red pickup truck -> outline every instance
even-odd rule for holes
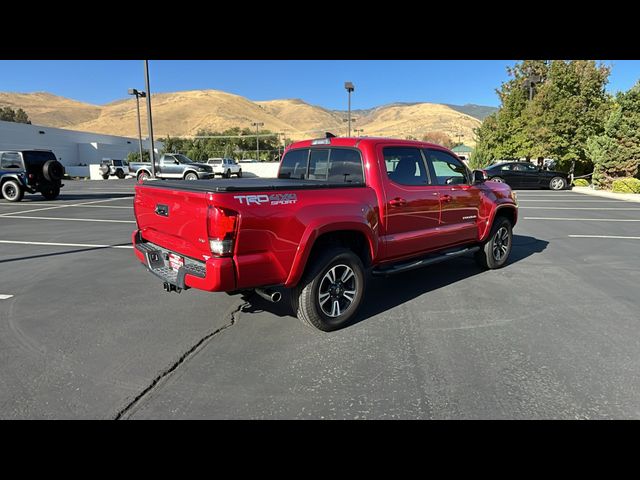
[[[470,172],[457,156],[441,146],[423,142],[376,138],[332,138],[293,142],[284,153],[276,180],[264,178],[187,181],[146,180],[136,186],[134,206],[138,229],[133,234],[135,256],[153,273],[162,279],[167,292],[193,288],[234,293],[251,289],[274,302],[282,297],[276,286],[291,289],[292,306],[300,321],[324,331],[339,329],[352,321],[364,297],[367,275],[390,275],[473,252],[483,268],[501,268],[506,262],[512,246],[512,229],[517,220],[517,196],[505,183],[485,182],[483,171]]]

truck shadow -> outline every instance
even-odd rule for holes
[[[425,294],[442,288],[486,271],[478,266],[473,257],[469,255],[427,267],[410,271],[390,277],[369,277],[366,294],[359,313],[349,327],[403,304]],[[290,316],[296,316],[291,307],[290,296],[288,291],[282,289],[283,297],[279,303],[273,304],[253,293],[243,297],[250,305],[243,310],[248,313],[268,312],[281,317]],[[544,252],[549,242],[528,236],[514,235],[512,249],[505,269],[513,268],[514,264],[532,255]]]

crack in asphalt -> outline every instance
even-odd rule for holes
[[[120,420],[138,404],[164,379],[173,373],[176,369],[193,355],[207,342],[220,333],[234,325],[236,322],[236,315],[251,304],[247,301],[231,312],[230,322],[215,330],[207,334],[203,337],[184,353],[173,363],[168,367],[160,372],[147,387],[119,411],[113,419]]]

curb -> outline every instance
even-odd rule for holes
[[[573,192],[613,199],[633,202],[640,203],[640,194],[626,193],[617,193],[609,192],[605,191],[595,190],[589,187],[575,187],[575,185],[572,189]]]

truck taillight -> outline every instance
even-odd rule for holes
[[[207,223],[209,242],[211,251],[214,255],[221,256],[227,256],[233,254],[234,242],[236,233],[237,219],[237,212],[213,206],[208,207]]]

